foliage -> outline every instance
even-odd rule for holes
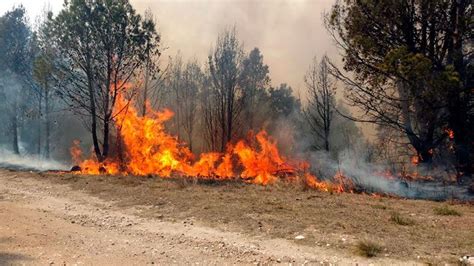
[[[130,89],[129,83],[138,76],[139,71],[151,54],[159,54],[158,45],[160,40],[155,28],[154,22],[140,17],[127,0],[112,1],[106,0],[89,1],[73,0],[65,3],[64,9],[50,23],[52,35],[52,40],[56,47],[62,63],[60,67],[61,73],[67,81],[66,85],[62,87],[61,94],[64,100],[69,103],[76,113],[87,117],[92,134],[95,154],[100,161],[108,157],[109,149],[110,125],[117,114],[113,112],[118,93]],[[102,135],[102,148],[99,144],[98,134],[99,128]]]
[[[288,118],[294,112],[298,113],[301,108],[301,104],[300,100],[296,98],[293,94],[293,89],[285,83],[279,85],[279,86],[275,88],[271,87],[269,90],[270,100],[270,107],[272,119],[276,119],[282,117]]]
[[[433,1],[422,0],[412,1],[361,1],[343,0],[336,3],[326,18],[327,28],[344,54],[344,70],[352,72],[353,78],[332,65],[332,73],[346,85],[345,95],[351,105],[360,109],[362,115],[354,118],[359,121],[369,122],[396,129],[403,133],[417,152],[420,162],[431,162],[434,150],[446,139],[445,128],[449,127],[455,132],[459,164],[466,170],[470,145],[466,138],[468,134],[465,129],[472,127],[472,66],[472,45],[470,45],[473,28],[469,22],[472,17],[472,3],[468,1],[437,0]]]

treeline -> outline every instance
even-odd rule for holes
[[[415,162],[430,165],[434,161],[453,162],[459,175],[471,175],[473,169],[474,115],[473,106],[474,102],[473,29],[473,8],[471,0],[435,0],[393,1],[337,1],[325,22],[329,32],[344,54],[344,72],[332,64],[331,73],[345,85],[345,96],[349,104],[359,109],[362,115],[353,118],[358,121],[374,123],[380,127],[380,137],[384,142],[401,143],[406,142],[416,153]],[[398,145],[391,145],[393,150]]]
[[[6,118],[4,142],[10,143],[13,151],[19,155],[22,146],[25,153],[37,153],[50,158],[51,132],[61,135],[81,135],[80,131],[71,133],[70,121],[81,121],[90,133],[91,142],[85,141],[84,146],[91,145],[95,156],[100,160],[116,155],[119,142],[115,126],[117,113],[115,107],[118,94],[125,94],[135,103],[143,116],[147,115],[149,108],[157,109],[170,108],[175,114],[168,126],[170,130],[194,152],[213,151],[224,151],[227,144],[246,137],[250,133],[265,129],[284,141],[282,148],[290,152],[300,151],[308,148],[319,149],[322,139],[317,128],[318,115],[311,116],[311,128],[307,127],[305,114],[313,113],[312,106],[305,109],[291,87],[286,84],[271,86],[270,71],[259,48],[247,51],[238,37],[236,28],[225,28],[217,37],[206,62],[183,59],[179,53],[165,60],[160,46],[161,36],[156,30],[153,14],[149,10],[141,17],[127,1],[85,1],[77,0],[66,3],[63,10],[55,16],[47,10],[34,26],[29,25],[23,6],[19,6],[1,16],[2,61],[7,66],[4,70],[2,92]],[[346,143],[362,136],[354,124],[346,121],[340,124],[352,131],[330,146],[336,151],[347,147]],[[333,110],[335,101],[333,92],[325,107]],[[324,149],[329,150],[329,132],[325,132]],[[334,91],[334,84],[328,84],[324,89]],[[312,91],[316,93],[319,85],[313,83]],[[69,145],[62,143],[59,149],[66,150]],[[75,115],[64,116],[64,112]]]
[[[211,45],[206,62],[185,59],[179,55],[162,55],[161,38],[150,9],[141,17],[127,0],[112,1],[98,0],[91,1],[73,0],[67,2],[57,16],[48,11],[32,27],[27,20],[23,6],[14,8],[0,17],[0,63],[4,66],[1,70],[0,98],[2,102],[3,140],[15,152],[39,153],[48,158],[55,143],[59,143],[57,153],[69,146],[56,136],[81,135],[85,127],[91,138],[85,138],[84,146],[93,146],[93,152],[99,160],[115,155],[120,148],[115,125],[117,95],[124,94],[135,103],[143,116],[153,109],[170,108],[175,114],[168,126],[171,131],[195,152],[226,150],[226,145],[246,136],[250,132],[265,129],[282,142],[281,148],[287,152],[320,150],[328,152],[335,159],[342,150],[357,150],[356,159],[389,162],[399,169],[415,154],[416,163],[426,165],[451,165],[461,174],[469,175],[472,170],[473,118],[472,3],[466,0],[368,1],[337,1],[325,18],[325,25],[343,54],[343,70],[324,54],[314,59],[304,77],[304,88],[299,88],[301,99],[289,85],[272,86],[269,67],[265,63],[263,53],[257,48],[248,50],[239,39],[237,28],[224,28]],[[378,135],[370,144],[355,125],[355,121],[375,124]],[[344,93],[344,101],[336,101],[336,94],[341,88]]]

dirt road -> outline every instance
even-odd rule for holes
[[[367,259],[323,247],[299,245],[284,239],[250,236],[241,233],[210,228],[199,224],[191,219],[173,222],[136,215],[138,208],[121,207],[111,201],[106,201],[66,185],[33,178],[31,173],[0,170],[0,265],[19,264],[89,265],[172,264],[251,264],[255,263],[272,264],[279,263],[314,264],[322,262],[344,264],[403,264],[392,258]],[[413,262],[402,261],[405,265]]]

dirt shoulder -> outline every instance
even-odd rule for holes
[[[312,264],[322,262],[344,264],[404,264],[454,262],[462,255],[468,255],[474,251],[474,206],[452,203],[448,207],[459,212],[462,216],[443,216],[435,214],[434,209],[449,205],[444,203],[383,198],[349,194],[333,195],[282,184],[266,187],[230,182],[192,182],[140,177],[86,176],[67,174],[35,173],[0,170],[0,264],[82,264],[171,264],[237,264],[291,262]],[[377,258],[368,259],[355,255],[355,246],[361,240],[371,240],[383,247]],[[394,212],[414,223],[404,226],[390,220]],[[298,240],[294,238],[300,235],[305,238]]]

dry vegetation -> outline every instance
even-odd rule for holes
[[[268,187],[246,184],[234,181],[223,182],[182,179],[164,179],[153,177],[115,176],[85,176],[69,174],[43,174],[42,177],[55,182],[68,184],[74,189],[83,190],[98,197],[115,202],[118,206],[136,207],[139,215],[174,222],[192,221],[219,229],[240,232],[255,236],[284,238],[305,246],[321,246],[363,256],[386,256],[394,258],[416,260],[427,263],[456,262],[462,255],[469,255],[474,249],[474,209],[472,203],[446,202],[442,203],[418,200],[407,200],[346,193],[334,194],[314,191],[283,183]],[[463,216],[438,214],[461,212]],[[303,235],[305,239],[295,240],[296,235]]]
[[[374,257],[376,256],[383,250],[382,247],[375,243],[370,241],[361,241],[356,244],[356,250],[359,255],[367,257]]]
[[[448,206],[441,206],[439,207],[435,207],[434,209],[434,213],[438,215],[453,216],[461,216],[461,213],[455,209],[451,208]]]

